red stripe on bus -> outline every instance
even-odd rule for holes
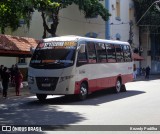
[[[96,79],[88,80],[84,79],[86,80],[77,81],[75,84],[75,92],[73,93],[78,94],[80,93],[80,86],[83,81],[87,81],[89,90],[89,93],[92,92],[99,90],[105,89],[107,88],[114,87],[116,83],[116,81],[118,77],[119,76],[115,76],[113,77],[109,77]],[[131,74],[126,75],[120,76],[122,80],[122,84],[126,84],[125,83],[133,81],[133,75]]]

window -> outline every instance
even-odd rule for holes
[[[83,53],[82,54],[79,50],[78,55],[77,62],[77,66],[80,66],[85,64],[89,61],[87,59],[87,55],[86,51]]]
[[[124,58],[125,62],[129,62],[132,61],[131,56],[131,51],[129,46],[125,45],[123,46]]]
[[[130,21],[133,20],[133,16],[134,12],[133,14],[133,8],[129,8],[129,19]]]
[[[116,51],[116,58],[117,62],[123,62],[124,61],[123,56],[123,47],[122,49],[121,45],[115,45]]]
[[[121,20],[120,17],[120,0],[116,0],[116,19],[120,21]]]
[[[133,20],[134,14],[134,4],[133,3],[129,3],[129,19],[130,21]]]
[[[20,63],[25,64],[26,63],[26,59],[23,57],[19,57],[18,60],[18,65],[19,63],[22,64]]]
[[[96,46],[97,52],[98,62],[103,62],[101,63],[107,62],[107,57],[106,53],[107,55],[105,45],[104,43],[97,43]]]
[[[95,44],[92,42],[87,42],[87,46],[88,54],[89,63],[96,63],[97,59],[96,57]]]
[[[24,58],[20,58],[19,56],[18,61],[18,63],[26,63],[26,59]]]
[[[108,63],[109,62],[116,62],[115,48],[113,44],[106,44],[107,54]]]

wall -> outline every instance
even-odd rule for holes
[[[150,57],[147,53],[149,49],[150,51],[150,37],[148,32],[145,32],[141,34],[141,44],[143,49],[142,56],[142,57],[146,57],[145,58],[142,62],[141,60],[141,66],[143,67],[147,67],[149,65],[151,68],[151,55]]]
[[[8,68],[10,68],[13,64],[17,63],[16,58],[17,57],[8,57],[0,56],[0,65],[2,65],[2,64]]]
[[[133,24],[135,24],[134,7],[133,2],[132,0],[120,0],[120,17],[117,18],[116,1],[117,0],[110,0],[110,5],[109,9],[112,14],[112,17],[111,15],[109,22],[110,20],[110,38],[112,39],[116,39],[116,34],[119,34],[120,36],[120,40],[124,41],[128,41],[129,39],[130,26],[129,9],[132,8],[133,8],[133,11],[131,16],[133,23],[132,31],[133,33],[133,41],[134,47],[138,47],[139,45],[139,31],[138,27],[137,27]]]

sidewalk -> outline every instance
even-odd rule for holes
[[[28,88],[28,84],[25,80],[23,83],[23,87],[24,88],[20,89],[20,96],[16,96],[15,89],[15,87],[9,86],[8,92],[8,96],[9,98],[12,97],[23,97],[32,95],[29,90]],[[150,75],[150,78],[149,79],[145,79],[145,76],[137,76],[137,79],[132,82],[141,81],[147,81],[159,79],[160,81],[160,74],[155,74],[157,75]],[[0,100],[2,97],[2,90],[0,90]]]
[[[154,75],[150,75],[149,78],[150,79],[145,79],[145,76],[144,75],[138,76],[137,76],[136,80],[133,81],[148,81],[153,80],[160,79],[160,74],[152,74]]]
[[[10,85],[9,86],[7,94],[8,93],[7,97],[11,98],[9,97],[24,97],[22,96],[26,97],[24,96],[30,96],[31,94],[28,88],[28,83],[25,81],[21,83],[23,83],[23,87],[24,88],[20,89],[20,96],[16,96],[15,89],[15,87],[14,87]],[[4,91],[0,90],[0,98],[2,98],[2,92]]]

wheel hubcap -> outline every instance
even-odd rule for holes
[[[87,89],[85,87],[81,87],[81,92],[82,96],[86,95],[87,93]]]
[[[117,92],[120,92],[121,85],[120,81],[117,81],[117,85],[116,86]]]

